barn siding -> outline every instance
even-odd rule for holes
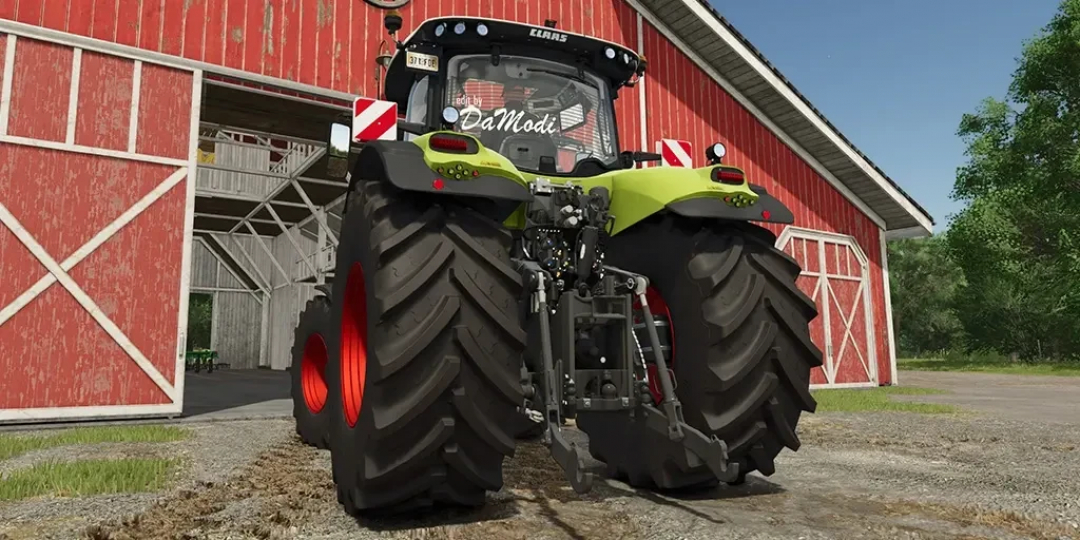
[[[260,352],[262,305],[251,295],[245,292],[219,292],[214,294],[217,318],[215,322],[216,330],[216,342],[215,346],[219,356],[219,361],[229,364],[230,369],[256,369],[260,363]]]
[[[187,0],[183,2],[135,0],[12,0],[0,6],[1,17],[248,71],[361,95],[376,95],[376,84],[371,64],[386,34],[381,27],[383,12],[355,0]],[[695,165],[702,165],[705,145],[720,140],[729,148],[729,162],[744,168],[753,182],[764,185],[795,212],[797,226],[852,235],[870,260],[876,348],[882,383],[889,382],[889,358],[881,258],[876,225],[844,198],[652,26],[646,23],[643,47],[652,67],[646,83],[649,144],[663,136],[693,141]],[[538,4],[520,1],[439,0],[413,2],[402,11],[406,31],[429,17],[457,14],[494,17],[539,24],[547,18],[558,19],[560,29],[589,34],[639,49],[635,13],[623,0],[547,0]],[[626,148],[636,147],[641,133],[638,91],[626,88],[615,105],[620,121],[620,138]],[[37,128],[56,132],[49,124]]]
[[[281,288],[274,292],[271,299],[270,323],[268,341],[268,365],[273,369],[284,369],[290,367],[292,360],[292,350],[294,343],[294,331],[299,321],[300,316],[306,305],[307,301],[315,296],[316,292],[312,284],[296,284]]]
[[[193,245],[191,263],[191,280],[190,285],[191,289],[210,289],[218,287],[218,275],[220,263],[217,259],[205,246],[202,242],[195,241]],[[224,269],[220,271],[227,273]]]
[[[271,315],[269,329],[268,364],[274,369],[283,369],[291,365],[291,352],[294,338],[293,332],[307,301],[315,295],[314,285],[310,284],[292,284],[273,291],[271,303]],[[294,280],[303,277],[307,277],[311,274],[302,263],[298,254],[286,236],[280,235],[272,241],[271,249],[278,260]],[[291,227],[290,232],[305,253],[314,253],[318,243],[308,237],[301,235],[296,227]],[[275,269],[275,286],[283,285],[283,281],[279,273]]]
[[[218,170],[207,168],[199,168],[197,189],[247,196],[261,199],[268,195],[281,180],[263,175]],[[226,143],[213,143],[214,164],[251,171],[270,171],[270,149],[265,149],[244,147]]]

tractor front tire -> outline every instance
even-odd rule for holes
[[[331,440],[333,470],[340,503],[353,515],[397,513],[441,504],[475,506],[485,503],[486,492],[501,490],[503,459],[513,455],[515,422],[524,397],[519,378],[525,335],[518,307],[522,279],[510,264],[511,234],[498,223],[444,196],[404,192],[386,182],[360,180],[349,194],[338,247],[334,289],[334,327],[341,336],[331,344],[334,376],[340,383],[330,399],[335,404]]]
[[[327,406],[328,384],[326,377],[326,370],[328,359],[326,336],[330,326],[331,313],[329,299],[324,296],[317,296],[307,302],[305,309],[301,314],[294,335],[294,344],[292,350],[292,364],[290,368],[291,382],[291,392],[296,433],[304,443],[322,449],[329,448],[329,430]]]
[[[666,305],[674,336],[671,366],[686,422],[707,435],[716,435],[728,445],[729,461],[740,465],[740,481],[754,469],[767,476],[774,472],[774,459],[784,447],[797,451],[800,444],[795,428],[803,410],[813,412],[817,404],[809,392],[810,370],[822,364],[821,352],[810,339],[809,322],[818,315],[814,302],[795,286],[800,269],[796,262],[774,246],[775,234],[754,224],[695,221],[668,215],[649,219],[608,240],[606,258],[611,265],[646,276]],[[684,470],[676,464],[681,447],[654,433],[635,417],[608,413],[579,413],[578,426],[588,434],[592,455],[607,463],[609,470],[636,487],[668,489],[706,487],[719,483],[704,465]]]

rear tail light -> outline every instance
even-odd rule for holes
[[[745,176],[743,172],[736,169],[717,168],[713,170],[712,176],[712,180],[718,182],[727,184],[742,185],[745,181]]]
[[[474,153],[477,151],[470,138],[445,134],[438,134],[431,137],[429,143],[431,148],[442,152],[457,153]]]

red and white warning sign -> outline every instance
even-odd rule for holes
[[[364,142],[376,140],[397,140],[397,124],[398,116],[396,103],[368,98],[359,97],[354,100],[354,108],[352,127],[352,134],[355,142]]]
[[[688,141],[668,139],[662,139],[656,143],[657,148],[656,153],[660,154],[662,158],[662,166],[668,166],[693,168],[692,151],[692,144]]]

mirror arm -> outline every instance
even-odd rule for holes
[[[648,162],[661,161],[662,157],[660,154],[648,152],[637,151],[633,153],[633,157],[635,162]]]
[[[398,119],[397,124],[398,128],[403,131],[418,136],[428,133],[428,128],[424,124],[402,120]]]

